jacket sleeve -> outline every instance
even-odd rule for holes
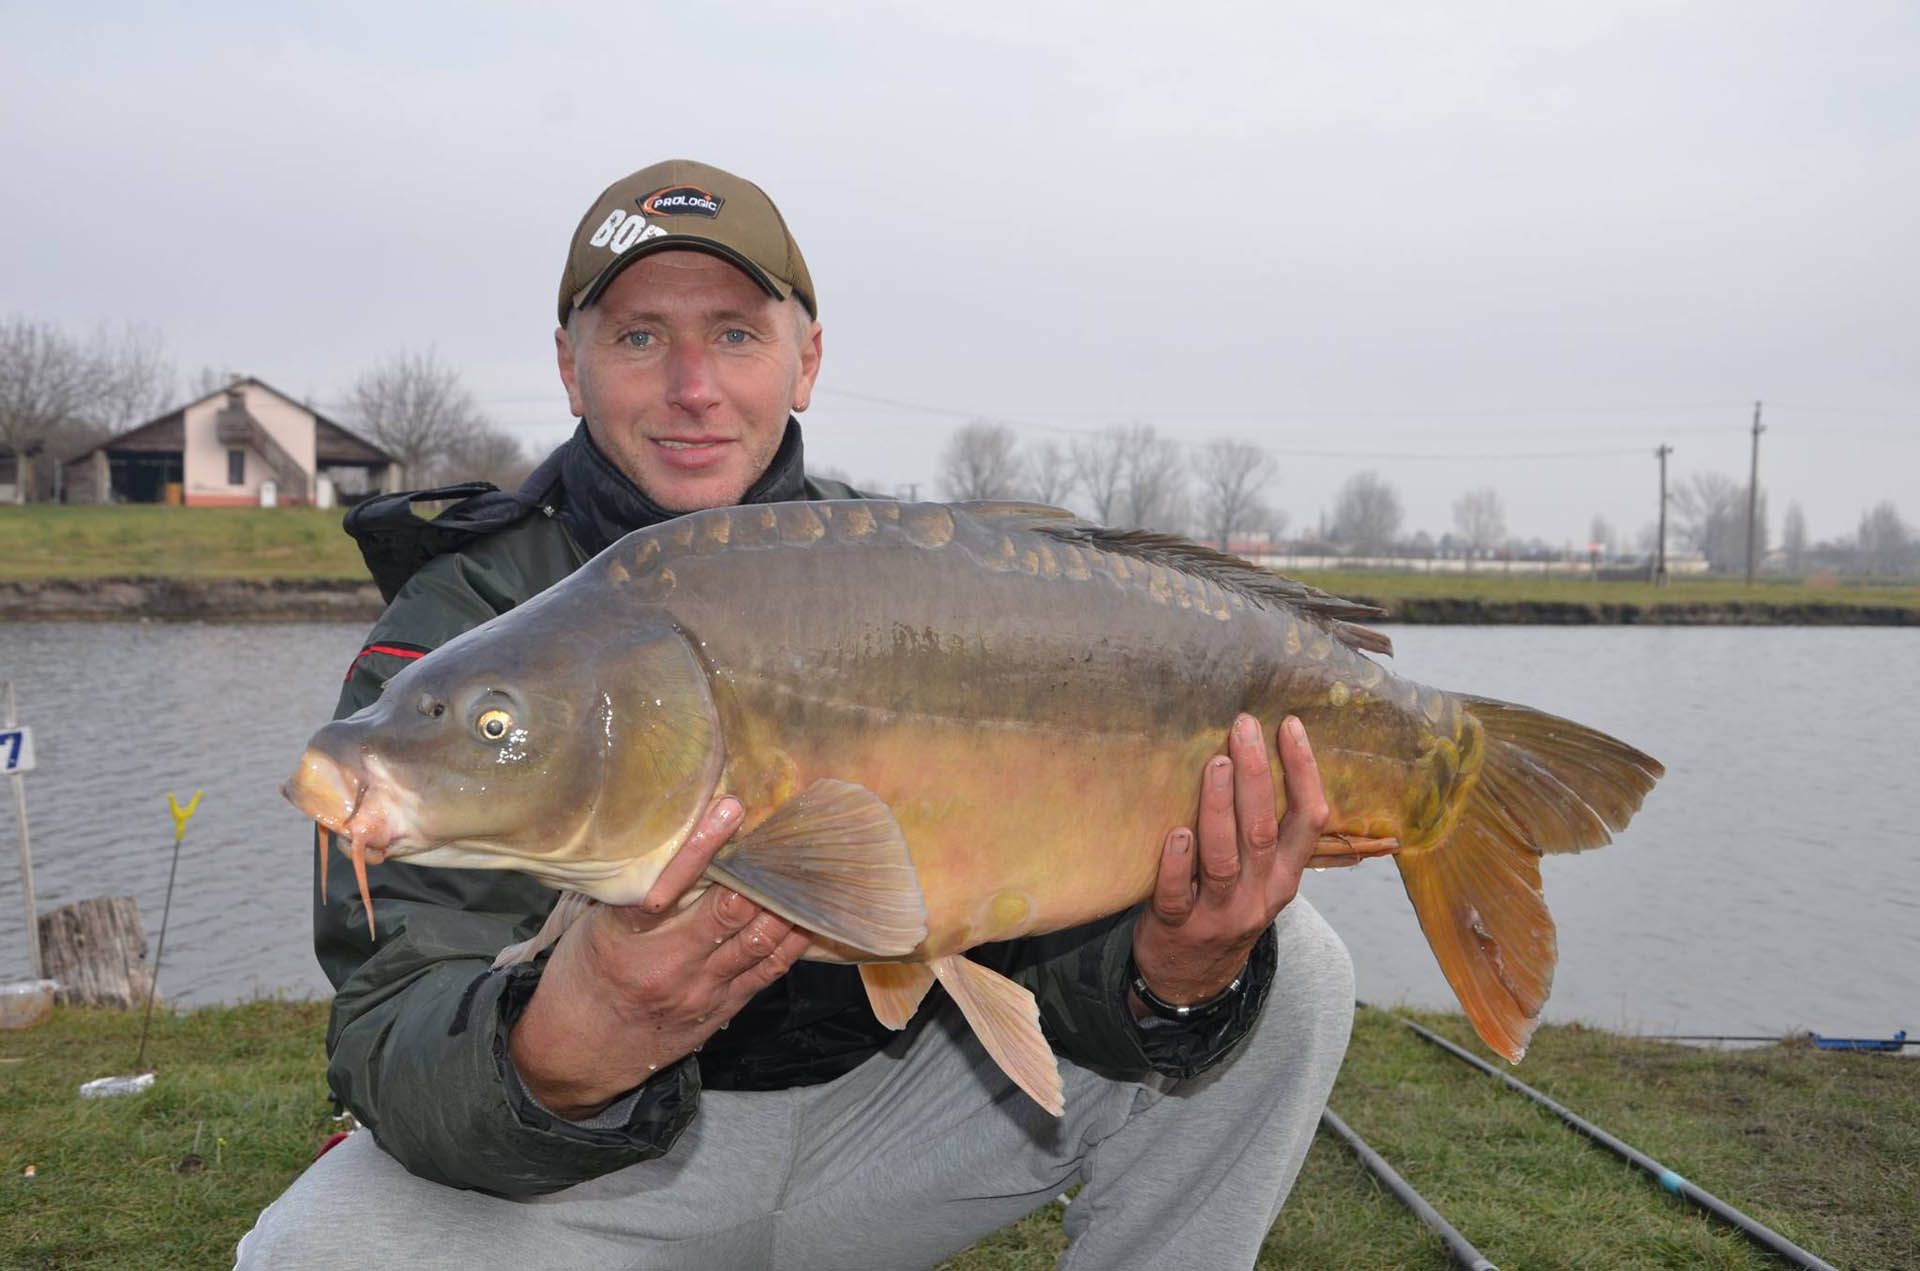
[[[1038,1001],[1043,1031],[1057,1054],[1118,1079],[1137,1080],[1151,1073],[1179,1079],[1194,1076],[1223,1060],[1250,1029],[1263,1006],[1277,970],[1277,940],[1271,925],[1256,941],[1241,988],[1230,1005],[1208,1016],[1183,1022],[1135,1020],[1127,1003],[1129,958],[1137,908],[1077,928],[978,949],[972,955],[1031,989]]]
[[[506,1038],[537,984],[542,962],[492,973],[496,951],[537,931],[556,896],[536,881],[517,872],[441,870],[388,862],[368,875],[379,937],[372,940],[351,871],[335,859],[314,917],[316,952],[336,990],[327,1037],[329,1085],[387,1152],[413,1173],[445,1184],[518,1198],[553,1191],[665,1152],[694,1115],[700,1088],[698,1066],[689,1059],[655,1074],[625,1108],[622,1123],[579,1125],[554,1118],[530,1098],[509,1067]],[[366,706],[408,661],[512,605],[514,590],[464,556],[432,561],[399,592],[348,672],[336,718]]]

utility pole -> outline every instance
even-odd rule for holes
[[[1746,551],[1746,582],[1750,587],[1754,581],[1757,546],[1756,518],[1757,514],[1757,467],[1759,437],[1764,430],[1761,420],[1762,403],[1756,400],[1752,426],[1752,452],[1750,473]]]
[[[1662,444],[1654,452],[1659,462],[1660,474],[1660,491],[1656,559],[1652,581],[1655,586],[1665,586],[1668,580],[1666,558],[1666,528],[1668,503],[1667,488],[1667,456],[1673,452],[1673,446]]]

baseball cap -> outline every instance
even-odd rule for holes
[[[590,306],[621,271],[640,257],[662,249],[695,249],[719,256],[741,269],[777,300],[796,294],[812,316],[819,316],[814,288],[803,257],[778,209],[758,185],[714,167],[691,160],[671,160],[646,167],[613,183],[592,203],[573,234],[558,296],[558,318],[563,326],[574,308]]]

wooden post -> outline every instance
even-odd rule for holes
[[[59,982],[57,1000],[64,1005],[90,1005],[132,1009],[146,1002],[153,985],[153,970],[147,959],[146,937],[136,901],[131,896],[86,899],[53,911],[39,920],[39,934],[44,951],[46,976]]]
[[[29,944],[31,973],[34,978],[45,978],[41,946],[37,923],[37,908],[33,882],[29,830],[24,790],[24,777],[19,771],[11,774],[18,824],[18,842],[22,887],[27,919],[26,931]],[[18,724],[13,681],[6,682],[6,727],[10,729]]]

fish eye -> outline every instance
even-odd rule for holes
[[[496,708],[483,712],[476,721],[476,727],[481,736],[491,741],[499,741],[506,736],[512,724],[511,718],[507,712]]]

